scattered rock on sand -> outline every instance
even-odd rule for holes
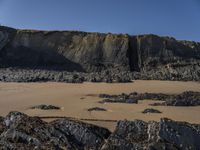
[[[91,112],[92,111],[107,111],[105,108],[95,107],[91,108],[90,108],[87,110]]]
[[[149,113],[163,113],[159,111],[159,110],[151,108],[148,108],[146,109],[141,113],[146,113],[144,114]]]
[[[49,110],[56,109],[57,110],[61,108],[57,106],[49,105],[42,104],[40,105],[39,105],[31,107],[31,109],[36,109]]]

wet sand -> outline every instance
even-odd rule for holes
[[[149,100],[139,101],[139,104],[126,104],[114,103],[101,104],[97,102],[101,100],[97,95],[102,93],[111,94],[117,94],[135,92],[133,91],[139,92],[168,93],[166,94],[175,93],[180,93],[186,91],[200,91],[200,82],[189,82],[167,81],[146,81],[138,80],[131,83],[114,83],[110,84],[106,83],[86,83],[80,84],[58,83],[49,82],[45,83],[0,83],[0,115],[4,116],[11,111],[15,110],[20,111],[32,116],[62,116],[80,118],[111,120],[116,120],[129,119],[127,120],[141,119],[146,121],[150,120],[154,120],[158,121],[162,117],[167,117],[175,120],[191,122],[192,123],[200,123],[200,106],[190,107],[181,107],[159,106],[150,106],[148,105],[154,102]],[[34,110],[28,109],[32,106],[38,105],[40,104],[50,104],[62,107],[61,110]],[[91,123],[106,127],[113,131],[116,123],[112,122],[96,121],[88,121]],[[154,108],[159,110],[164,113],[158,114],[144,114],[140,113],[146,108]],[[88,112],[87,109],[93,107],[101,107],[107,109],[107,111],[98,111]],[[49,121],[52,119],[44,119]]]

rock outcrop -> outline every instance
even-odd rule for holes
[[[198,140],[200,140],[199,125],[190,124],[183,122],[176,122],[166,118],[163,118],[159,123],[153,121],[149,122],[145,122],[140,120],[132,121],[119,121],[117,126],[115,130],[110,136],[107,141],[103,146],[102,149],[105,150],[120,150],[125,149],[129,150],[133,149],[142,150],[179,150],[177,149],[185,150],[189,150],[198,149],[200,146]]]
[[[0,122],[3,127],[3,131],[1,131],[0,140],[0,148],[3,149],[73,149],[96,149],[102,145],[104,141],[111,133],[106,129],[92,125],[77,121],[70,120],[64,119],[57,120],[50,123],[45,122],[36,117],[30,117],[22,113],[18,112],[10,112],[3,120],[3,122]]]
[[[0,149],[6,150],[9,149],[59,149],[82,150],[129,150],[194,150],[199,149],[200,145],[199,141],[200,139],[200,125],[196,124],[192,124],[184,122],[177,122],[166,118],[162,118],[159,122],[152,121],[146,122],[140,120],[130,121],[125,120],[121,121],[118,121],[115,131],[112,133],[107,129],[90,124],[81,122],[76,120],[64,119],[59,119],[48,123],[43,121],[37,117],[30,117],[22,113],[18,112],[11,112],[4,118],[0,118]]]
[[[200,105],[200,92],[188,91],[187,91],[179,94],[172,94],[154,93],[141,93],[133,92],[129,94],[121,93],[123,94],[118,95],[100,94],[99,97],[104,99],[99,103],[137,103],[139,99],[140,100],[157,100],[162,102],[152,104],[150,105],[156,106],[160,105],[169,106],[196,106]]]
[[[112,78],[116,72],[135,72],[131,79],[152,79],[175,80],[200,80],[200,43],[187,41],[179,41],[169,37],[161,37],[154,35],[148,35],[132,36],[125,34],[116,34],[90,33],[74,31],[48,31],[26,30],[18,30],[6,27],[0,26],[0,67],[6,68],[9,67],[48,70],[63,70],[71,72],[73,71],[90,73],[93,72],[102,72],[109,70],[109,75],[105,80],[108,82],[112,82]],[[120,77],[119,82],[130,81],[121,77]],[[95,79],[91,79],[94,81],[98,81],[98,75]]]

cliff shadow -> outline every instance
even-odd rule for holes
[[[9,67],[23,68],[30,69],[38,69],[53,70],[68,71],[73,72],[71,71],[85,72],[85,71],[81,65],[68,59],[54,50],[48,49],[44,49],[40,50],[32,49],[25,47],[21,46],[16,48],[10,47],[8,47],[0,52],[0,67],[4,68]]]

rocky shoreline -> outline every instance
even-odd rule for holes
[[[3,149],[67,149],[74,150],[83,149],[87,150],[91,149],[98,150],[130,149],[145,150],[173,150],[184,149],[191,150],[198,149],[200,146],[199,142],[200,138],[200,124],[192,124],[184,122],[179,122],[171,120],[166,118],[162,118],[159,122],[152,121],[146,122],[140,120],[130,121],[126,120],[118,121],[116,128],[113,133],[106,129],[101,127],[68,118],[58,119],[54,121],[48,123],[42,120],[37,117],[31,117],[19,112],[11,112],[5,117],[0,117],[0,148]]]
[[[156,74],[156,70],[153,74],[147,73],[134,72],[126,71],[106,71],[89,73],[81,72],[73,72],[54,70],[32,69],[7,68],[1,68],[0,71],[0,81],[3,82],[45,82],[49,81],[54,82],[78,83],[89,82],[96,82],[117,83],[124,83],[133,82],[133,80],[161,80],[182,81],[198,81],[200,80],[200,76],[194,76],[192,75],[188,76],[184,76],[184,74],[178,75],[177,76],[172,78],[173,74],[167,73],[164,75],[159,75],[163,73],[159,72],[160,73]]]

